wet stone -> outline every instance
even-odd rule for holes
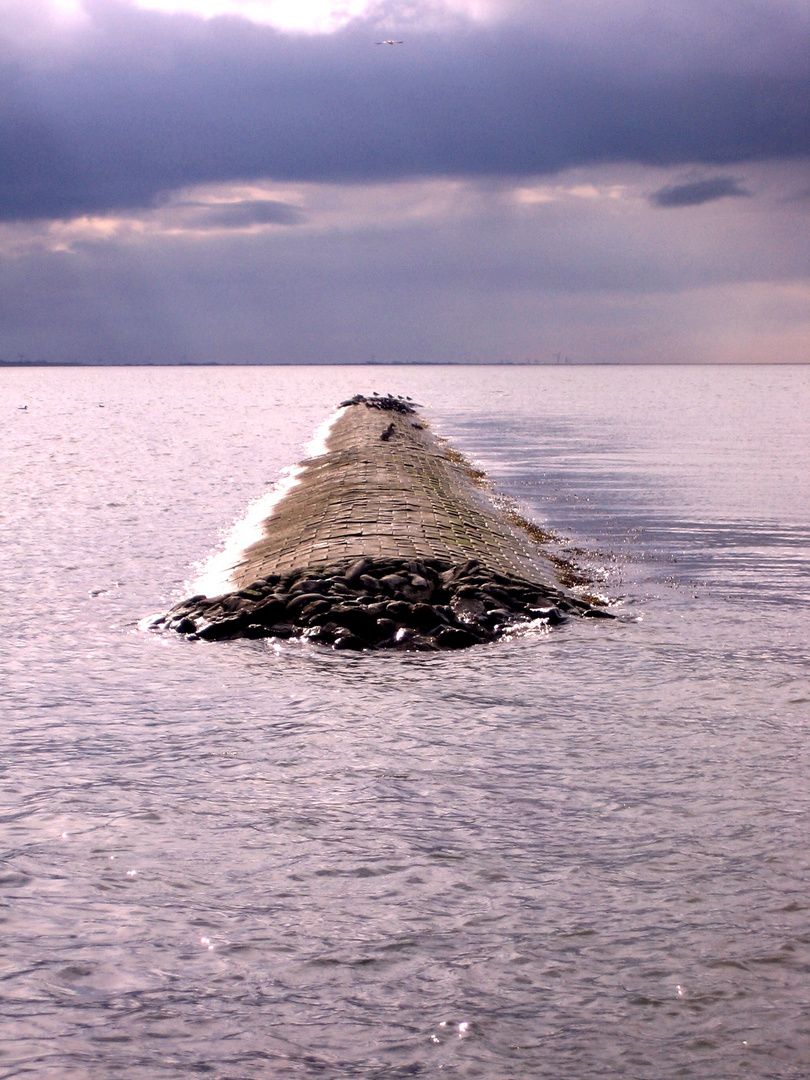
[[[286,614],[286,605],[282,599],[273,596],[256,605],[249,613],[249,617],[252,622],[259,623],[269,627],[283,620]]]
[[[391,573],[386,575],[380,579],[380,584],[393,594],[402,589],[406,584],[408,579],[399,575]]]
[[[458,649],[467,648],[478,643],[480,639],[475,635],[464,629],[447,627],[441,630],[436,636],[436,640],[439,647],[443,649]]]
[[[237,617],[231,617],[208,623],[204,626],[197,629],[197,635],[201,638],[209,641],[224,640],[236,636],[244,627],[244,621]]]
[[[321,617],[331,612],[332,606],[328,601],[322,600],[317,600],[307,605],[300,611],[299,618],[300,622],[310,625]]]
[[[411,614],[411,625],[417,629],[426,630],[432,630],[438,625],[443,625],[444,621],[431,606],[422,603],[418,603],[413,606]]]
[[[321,592],[324,584],[322,579],[316,578],[304,578],[306,579],[300,580],[290,587],[289,591],[290,595],[297,596],[304,593],[313,592]]]
[[[545,621],[552,625],[556,625],[565,621],[565,615],[552,605],[551,607],[542,608],[529,608],[527,614],[533,619],[537,619]]]
[[[333,644],[333,648],[337,650],[349,650],[358,651],[363,650],[366,646],[362,640],[351,632],[347,632],[338,635],[334,640]]]
[[[324,602],[323,595],[319,592],[306,591],[292,596],[286,606],[287,613],[290,618],[294,618],[306,608],[314,603]]]
[[[571,614],[597,618],[611,617],[611,613],[553,588],[542,590],[532,583],[486,574],[467,563],[453,566],[425,562],[363,559],[348,568],[325,568],[321,574],[303,573],[274,582],[273,588],[287,587],[289,592],[264,592],[252,597],[258,590],[244,589],[210,599],[198,596],[181,602],[151,625],[156,630],[171,630],[192,639],[218,641],[230,638],[302,637],[316,644],[351,650],[374,648],[425,651],[462,649],[503,636],[512,626],[535,619],[555,627]],[[398,586],[391,597],[380,593],[380,581]],[[351,578],[351,587],[341,583]]]
[[[404,601],[393,601],[387,605],[386,611],[386,615],[398,623],[409,623],[413,610],[412,605]]]
[[[347,584],[351,585],[355,583],[372,568],[372,563],[370,559],[364,558],[357,561],[348,571],[346,575],[346,580]]]

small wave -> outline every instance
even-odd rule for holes
[[[273,488],[250,502],[244,515],[234,523],[226,533],[222,549],[193,566],[194,577],[186,586],[186,593],[214,596],[230,591],[233,587],[231,576],[233,569],[246,549],[262,538],[264,522],[271,516],[279,502],[298,484],[306,462],[326,454],[326,444],[333,425],[344,410],[339,408],[317,427],[311,441],[304,446],[304,457],[300,463],[283,469],[280,477]]]

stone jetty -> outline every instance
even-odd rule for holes
[[[232,591],[218,597],[192,596],[175,606],[152,626],[207,640],[302,637],[338,649],[401,649],[425,651],[462,648],[495,640],[521,623],[559,624],[569,616],[610,617],[603,607],[573,595],[559,584],[559,563],[548,556],[517,517],[498,508],[481,486],[481,475],[443,440],[437,438],[411,402],[402,398],[358,395],[345,402],[329,433],[324,454],[304,462],[296,483],[264,522],[261,538],[246,549],[231,571]]]

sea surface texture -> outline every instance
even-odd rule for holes
[[[0,369],[0,587],[2,591],[0,817],[0,1078],[123,1080],[458,1077],[497,1080],[807,1078],[810,1058],[810,467],[810,368],[361,368]],[[342,398],[375,391],[413,396],[433,426],[594,576],[621,620],[578,621],[456,654],[340,653],[304,642],[203,642],[139,629],[140,621],[221,575],[295,476],[288,470]]]

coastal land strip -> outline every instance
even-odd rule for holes
[[[176,631],[192,639],[279,638],[301,637],[337,649],[399,649],[425,651],[464,648],[498,639],[521,625],[555,626],[570,616],[612,617],[599,599],[575,594],[564,586],[584,579],[572,577],[572,568],[543,547],[544,533],[514,512],[499,508],[482,485],[483,476],[444,440],[437,437],[409,399],[358,395],[344,402],[328,434],[324,453],[303,463],[296,482],[262,523],[262,537],[246,548],[230,571],[231,591],[217,597],[191,596],[151,623],[154,628]]]

